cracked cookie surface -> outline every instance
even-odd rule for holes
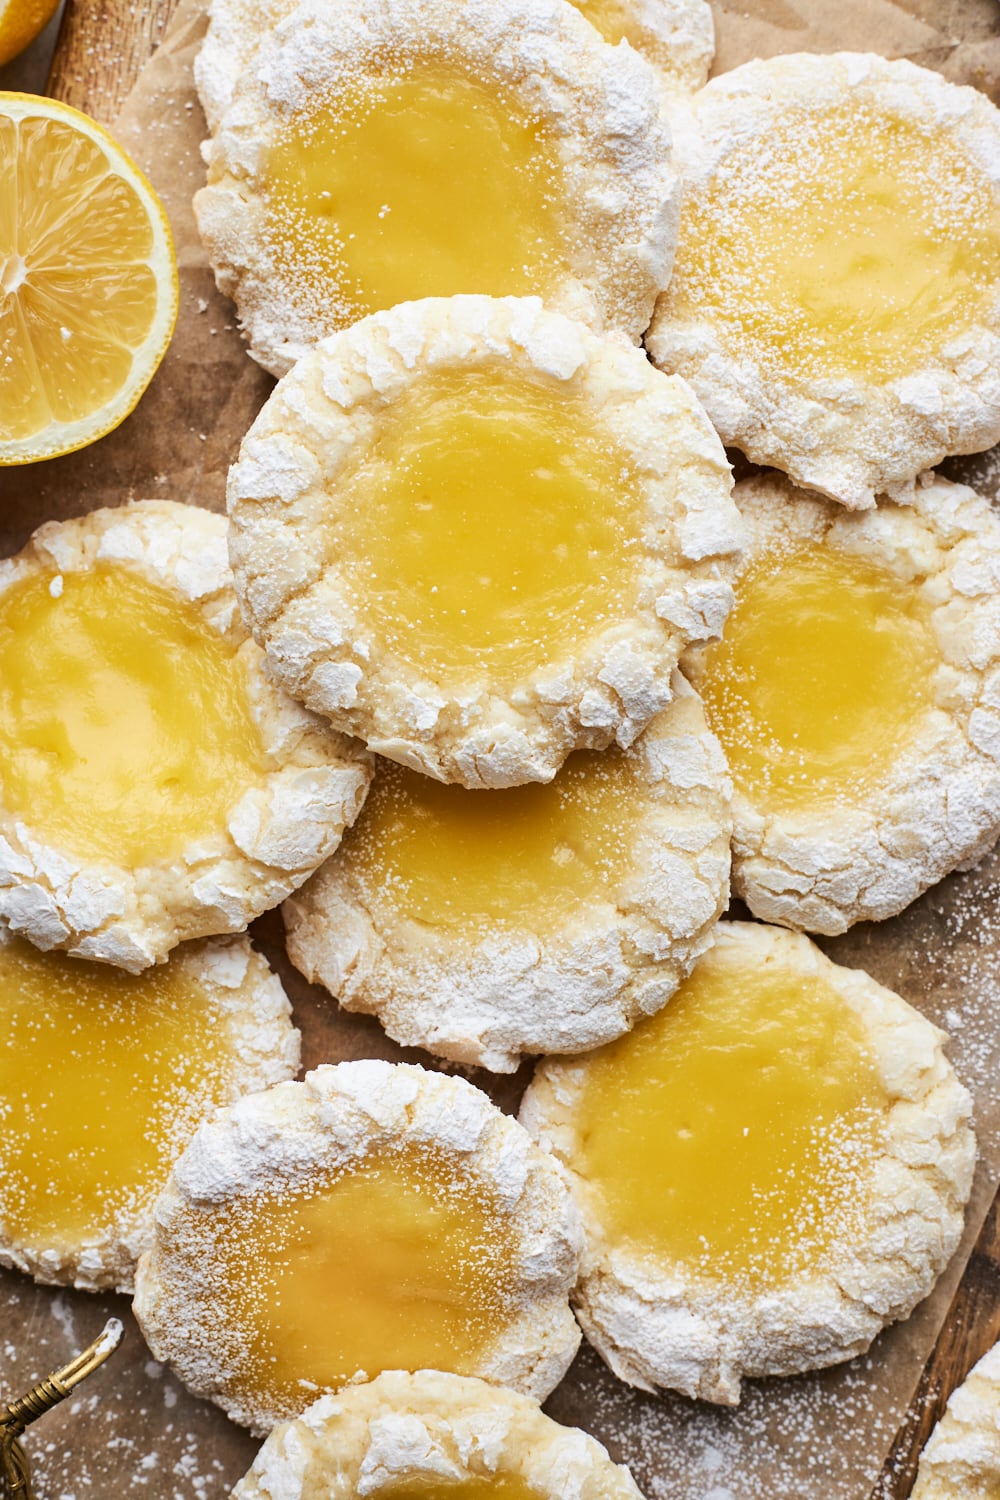
[[[289,692],[382,755],[441,780],[487,789],[549,780],[572,749],[628,745],[670,698],[669,675],[685,645],[718,636],[731,603],[730,560],[741,537],[723,449],[685,383],[660,376],[638,351],[542,308],[538,300],[458,297],[407,304],[364,320],[307,355],[271,397],[248,434],[230,474],[231,557],[242,605],[279,681]]]
[[[1000,1345],[995,1345],[976,1365],[949,1399],[945,1413],[935,1428],[923,1451],[911,1500],[994,1500],[1000,1492]]]
[[[467,1500],[642,1500],[626,1468],[613,1463],[600,1443],[578,1429],[563,1427],[544,1415],[531,1399],[471,1378],[426,1370],[413,1373],[388,1371],[369,1384],[320,1399],[294,1423],[280,1426],[271,1434],[246,1477],[236,1487],[233,1500],[352,1500],[359,1494],[385,1500],[409,1500],[441,1494]]]
[[[829,56],[800,54],[750,62],[713,81],[695,98],[686,127],[678,123],[678,153],[685,176],[685,205],[673,280],[659,301],[646,343],[658,366],[689,378],[725,443],[854,509],[871,507],[878,492],[908,493],[917,474],[949,455],[984,450],[1000,438],[1000,114],[982,94],[905,61],[846,53]]]
[[[696,696],[676,672],[672,700],[628,751],[581,752],[565,764],[552,784],[487,793],[442,785],[382,761],[361,817],[334,857],[283,907],[289,956],[308,979],[323,983],[347,1009],[375,1013],[392,1038],[462,1062],[513,1072],[526,1052],[579,1052],[609,1040],[664,1004],[706,945],[728,898],[730,822],[726,765]]]
[[[568,1168],[583,1218],[587,1243],[575,1301],[584,1332],[617,1376],[645,1390],[664,1388],[724,1404],[738,1403],[742,1378],[790,1374],[834,1364],[865,1350],[883,1326],[906,1315],[928,1293],[959,1242],[975,1157],[970,1098],[944,1057],[941,1032],[862,971],[834,966],[805,936],[759,925],[723,922],[713,945],[668,1006],[625,1037],[585,1058],[542,1062],[525,1097],[520,1117],[533,1136]]]
[[[369,758],[274,687],[239,615],[226,553],[225,518],[188,504],[144,501],[41,527],[19,555],[0,564],[0,922],[38,945],[139,972],[187,938],[237,931],[304,881],[334,848],[361,805],[371,775]]]
[[[579,1331],[567,1304],[578,1266],[581,1233],[574,1203],[555,1163],[473,1085],[416,1067],[370,1060],[317,1068],[302,1083],[284,1084],[242,1100],[200,1129],[178,1162],[156,1209],[156,1242],[138,1266],[135,1312],[155,1358],[168,1362],[194,1393],[215,1400],[232,1418],[260,1433],[301,1412],[315,1396],[388,1369],[443,1367],[544,1399],[563,1376],[579,1344]]]
[[[0,1261],[45,1282],[96,1290],[131,1291],[138,1256],[153,1243],[153,1206],[175,1159],[203,1120],[239,1096],[292,1077],[299,1063],[299,1039],[281,983],[244,937],[203,941],[176,949],[166,964],[137,976],[55,954],[42,954],[23,940],[0,934],[0,1021],[6,1045],[0,1053],[0,1116],[16,1124],[0,1137]]]
[[[953,869],[971,866],[993,845],[1000,830],[1000,521],[990,503],[966,487],[923,475],[911,503],[854,515],[771,474],[738,485],[735,496],[748,530],[734,585],[737,601],[721,643],[689,654],[684,667],[705,700],[707,717],[729,759],[734,781],[733,889],[759,918],[826,934],[839,933],[858,920],[880,920],[895,914]]]
[[[231,103],[206,149],[208,184],[194,199],[198,223],[222,292],[234,298],[253,358],[279,376],[320,339],[380,309],[419,298],[464,293],[543,296],[549,306],[638,341],[671,268],[679,207],[679,185],[670,163],[670,134],[660,115],[657,76],[630,47],[610,48],[572,6],[552,0],[362,0],[349,7],[303,0],[262,42],[237,83]]]

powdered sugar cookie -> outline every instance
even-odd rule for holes
[[[714,53],[714,29],[711,9],[705,0],[571,0],[605,39],[614,44],[625,39],[658,70],[668,89],[696,90],[706,82]],[[211,0],[209,28],[194,65],[195,79],[211,132],[216,132],[231,101],[241,72],[253,61],[262,40],[295,8],[299,0]]]
[[[555,1164],[480,1091],[464,1081],[409,1066],[367,1061],[320,1067],[297,1084],[284,1084],[243,1100],[201,1128],[179,1161],[158,1206],[155,1248],[140,1261],[134,1309],[155,1357],[168,1362],[195,1393],[215,1400],[232,1418],[261,1432],[302,1411],[318,1394],[389,1369],[437,1367],[478,1376],[542,1400],[564,1375],[580,1340],[567,1300],[577,1272],[580,1230],[573,1202]]]
[[[305,1500],[322,1495],[325,1500],[352,1500],[360,1494],[386,1500],[413,1500],[413,1496],[445,1494],[455,1500],[642,1500],[626,1468],[613,1464],[604,1447],[579,1429],[562,1427],[541,1412],[535,1401],[474,1379],[425,1370],[412,1374],[390,1370],[371,1383],[320,1399],[294,1423],[280,1426],[268,1438],[250,1471],[234,1490],[234,1500]]]
[[[660,376],[637,350],[543,309],[537,300],[460,297],[401,305],[338,334],[300,362],[262,409],[230,474],[231,555],[241,603],[276,677],[289,692],[379,753],[438,779],[486,789],[549,780],[572,749],[630,743],[670,698],[669,674],[685,645],[718,636],[732,599],[727,562],[741,540],[724,451],[685,383]]]
[[[852,508],[870,508],[877,492],[909,490],[917,473],[947,456],[986,449],[1000,438],[1000,115],[984,95],[903,61],[847,53],[831,56],[801,54],[754,61],[712,81],[693,103],[693,115],[679,145],[685,173],[684,217],[673,281],[658,303],[647,345],[659,366],[689,378],[725,442]]]
[[[188,938],[238,930],[303,882],[334,848],[359,809],[371,775],[369,759],[276,689],[238,614],[227,558],[225,519],[187,504],[147,501],[41,527],[18,557],[0,563],[0,921],[38,946],[139,971]]]
[[[668,1388],[727,1405],[738,1402],[742,1378],[785,1375],[834,1364],[864,1350],[884,1325],[904,1316],[928,1293],[959,1241],[975,1156],[970,1098],[941,1052],[942,1033],[865,973],[835,966],[803,936],[753,924],[720,923],[714,944],[668,1006],[624,1037],[586,1058],[541,1063],[520,1114],[529,1131],[568,1167],[585,1226],[586,1248],[575,1302],[586,1335],[619,1377],[643,1389]]]
[[[1000,1345],[995,1345],[971,1371],[962,1385],[952,1393],[944,1415],[936,1427],[922,1453],[911,1500],[993,1500],[1000,1491]]]
[[[284,908],[289,956],[309,979],[324,983],[347,1009],[375,1013],[393,1038],[460,1061],[512,1072],[524,1052],[578,1052],[609,1040],[664,1004],[706,945],[728,898],[730,820],[726,766],[696,697],[677,672],[673,700],[628,751],[582,752],[565,765],[553,783],[487,794],[448,786],[382,761],[360,820],[336,854]]]
[[[209,184],[194,199],[199,226],[222,291],[235,299],[253,357],[278,376],[320,339],[379,309],[425,296],[539,294],[562,312],[639,340],[671,268],[679,201],[655,73],[630,48],[608,48],[573,7],[554,0],[360,0],[350,5],[302,0],[260,43],[206,152]]]
[[[891,917],[953,868],[971,865],[991,847],[1000,832],[1000,521],[990,504],[965,487],[926,475],[908,506],[884,503],[875,511],[856,516],[773,475],[738,485],[736,495],[748,531],[735,585],[737,602],[722,643],[692,654],[686,666],[704,698],[709,724],[721,739],[734,777],[734,889],[760,918],[817,932],[838,933],[856,921]]]
[[[137,1258],[153,1241],[153,1206],[174,1161],[201,1122],[240,1095],[291,1078],[299,1063],[299,1039],[281,983],[244,937],[189,944],[175,951],[164,965],[138,976],[54,954],[44,955],[23,940],[0,935],[0,1119],[0,1261],[46,1282],[131,1292]]]

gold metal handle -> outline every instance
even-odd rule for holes
[[[123,1324],[117,1319],[111,1319],[95,1341],[66,1365],[40,1382],[24,1395],[0,1409],[0,1496],[5,1500],[34,1500],[27,1460],[19,1439],[28,1426],[67,1397],[86,1377],[98,1369],[119,1346],[124,1335]]]

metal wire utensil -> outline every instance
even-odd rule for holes
[[[4,1407],[0,1405],[0,1500],[34,1500],[27,1458],[19,1440],[27,1427],[66,1398],[84,1379],[98,1369],[119,1346],[125,1332],[119,1319],[110,1319],[97,1339],[65,1366],[37,1384],[27,1393]]]

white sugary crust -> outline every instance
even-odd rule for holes
[[[933,702],[916,721],[909,742],[868,793],[838,800],[834,808],[776,813],[754,805],[738,787],[734,791],[733,889],[761,919],[825,934],[837,934],[859,920],[881,920],[895,914],[953,869],[971,867],[991,848],[1000,832],[1000,518],[989,502],[967,488],[929,474],[922,476],[909,505],[882,503],[876,511],[851,515],[832,502],[799,490],[775,474],[738,484],[735,496],[748,529],[741,569],[765,551],[810,543],[837,549],[884,568],[925,602],[942,660],[931,682]],[[684,664],[696,688],[705,674],[701,653],[692,652]]]
[[[264,657],[242,624],[227,563],[225,518],[196,507],[167,501],[141,501],[116,509],[98,510],[76,520],[44,524],[17,557],[0,562],[0,595],[38,570],[68,575],[106,565],[121,567],[175,593],[185,604],[195,606],[208,627],[231,644],[247,679],[253,717],[259,729],[266,758],[265,776],[232,806],[226,828],[209,829],[178,858],[129,869],[106,860],[83,862],[73,853],[46,843],[43,828],[30,826],[0,805],[0,923],[46,950],[60,949],[78,957],[107,962],[134,972],[162,960],[173,946],[187,939],[240,930],[295,889],[327,858],[359,811],[371,777],[371,761],[362,749],[337,735],[275,687],[265,670]]]
[[[935,1428],[922,1454],[912,1500],[992,1500],[1000,1486],[1000,1343],[984,1356],[950,1397],[945,1414]]]
[[[370,1383],[319,1399],[296,1422],[279,1426],[266,1441],[249,1472],[233,1491],[233,1500],[373,1500],[403,1481],[420,1479],[433,1487],[501,1475],[517,1476],[541,1500],[643,1500],[627,1469],[614,1464],[601,1444],[578,1428],[564,1428],[542,1413],[536,1403],[526,1397],[470,1378],[426,1370],[414,1374],[390,1370]]]
[[[134,1310],[155,1358],[169,1362],[192,1391],[218,1403],[233,1419],[261,1434],[297,1412],[274,1408],[260,1393],[245,1389],[239,1377],[240,1329],[218,1327],[207,1233],[200,1225],[201,1215],[224,1203],[237,1203],[285,1187],[294,1193],[383,1149],[411,1146],[445,1153],[472,1181],[486,1185],[509,1224],[515,1249],[513,1302],[508,1323],[498,1328],[476,1374],[542,1401],[562,1378],[578,1347],[579,1332],[567,1303],[577,1272],[582,1236],[575,1204],[555,1163],[536,1148],[516,1121],[502,1114],[481,1091],[464,1081],[412,1066],[367,1060],[317,1068],[300,1083],[288,1083],[244,1099],[201,1128],[178,1162],[156,1209],[157,1231],[154,1249],[140,1260]]]
[[[797,480],[855,509],[871,508],[878,492],[904,493],[918,473],[948,456],[985,450],[1000,438],[1000,294],[981,323],[952,337],[937,359],[878,386],[852,377],[802,380],[765,373],[751,356],[735,350],[712,316],[684,302],[684,264],[678,261],[673,286],[660,298],[646,342],[656,364],[689,379],[725,442],[739,447],[754,461],[783,469]],[[707,192],[730,153],[755,151],[766,163],[770,136],[786,109],[807,107],[819,114],[848,102],[867,103],[921,126],[934,121],[1000,190],[1000,115],[979,91],[951,83],[904,60],[888,61],[874,55],[845,53],[829,56],[801,54],[752,61],[712,81],[693,102],[687,124],[674,114],[686,193],[695,200]]]
[[[886,1117],[884,1154],[877,1160],[871,1187],[868,1234],[837,1244],[831,1269],[755,1295],[730,1281],[714,1281],[605,1239],[597,1195],[570,1167],[576,1155],[575,1114],[588,1071],[586,1059],[542,1062],[524,1099],[520,1118],[532,1135],[568,1167],[584,1221],[586,1247],[575,1303],[587,1338],[621,1379],[644,1390],[666,1388],[723,1404],[738,1403],[742,1378],[787,1375],[834,1364],[864,1351],[884,1325],[906,1316],[929,1291],[959,1242],[975,1159],[975,1142],[970,1126],[971,1100],[942,1053],[942,1034],[907,1004],[862,971],[836,967],[804,936],[758,925],[723,922],[716,929],[716,942],[744,949],[751,967],[777,959],[833,985],[865,1027],[891,1103]]]
[[[240,600],[279,682],[295,696],[379,753],[444,781],[485,788],[549,780],[572,749],[631,743],[669,699],[669,674],[687,643],[718,637],[732,602],[729,559],[742,538],[723,449],[685,382],[660,376],[639,351],[544,309],[538,300],[459,297],[403,304],[336,335],[303,359],[272,395],[250,430],[230,474],[231,556]],[[380,414],[413,386],[441,371],[508,367],[563,387],[594,416],[594,424],[635,464],[643,530],[635,615],[607,623],[572,655],[533,672],[502,697],[480,673],[457,686],[444,686],[402,662],[359,620],[343,568],[324,556],[323,529],[351,491],[336,489],[338,478],[369,446]]]
[[[189,944],[171,955],[170,966],[185,975],[190,989],[203,997],[205,1007],[216,1018],[217,1036],[225,1038],[225,1103],[293,1077],[299,1067],[300,1035],[291,1022],[291,1008],[280,981],[244,935]],[[138,1256],[152,1247],[154,1204],[163,1182],[124,1202],[108,1230],[83,1233],[76,1242],[50,1246],[42,1250],[27,1244],[4,1224],[4,1183],[0,1180],[0,1264],[16,1268],[43,1283],[67,1285],[94,1291],[113,1289],[131,1293]],[[177,1156],[201,1122],[189,1105],[173,1122],[164,1122]],[[123,1080],[122,1129],[126,1129],[126,1084]],[[214,1115],[218,1098],[201,1115]],[[0,932],[0,946],[10,939]]]
[[[367,0],[331,7],[328,0],[304,0],[265,38],[239,80],[230,106],[205,150],[209,183],[194,198],[198,223],[222,292],[235,300],[253,358],[280,376],[309,348],[356,317],[350,303],[339,304],[336,285],[311,290],[288,269],[268,230],[267,165],[272,145],[295,118],[322,100],[327,107],[340,91],[386,81],[387,53],[401,75],[417,60],[431,59],[499,89],[530,118],[544,121],[564,175],[563,201],[572,229],[569,263],[547,295],[548,304],[593,326],[619,330],[637,342],[648,325],[656,296],[669,277],[678,231],[679,181],[671,166],[670,133],[660,115],[656,74],[630,47],[609,48],[574,8],[562,0]],[[203,86],[210,61],[199,70]]]
[[[195,62],[195,81],[210,129],[214,134],[231,102],[241,73],[252,62],[264,37],[297,6],[298,0],[210,0],[210,26]],[[628,0],[632,30],[632,45],[656,68],[669,90],[695,91],[705,84],[714,54],[714,23],[708,0]],[[580,12],[589,19],[587,0],[581,0]]]
[[[459,1061],[506,1072],[518,1067],[522,1052],[580,1052],[613,1038],[664,1004],[710,942],[711,929],[728,900],[730,786],[719,744],[707,729],[701,703],[678,672],[674,675],[674,698],[627,753],[645,805],[637,811],[628,865],[614,899],[596,896],[541,924],[435,927],[411,917],[398,897],[377,887],[345,847],[284,907],[289,956],[307,978],[325,984],[346,1009],[375,1013],[392,1038]]]

